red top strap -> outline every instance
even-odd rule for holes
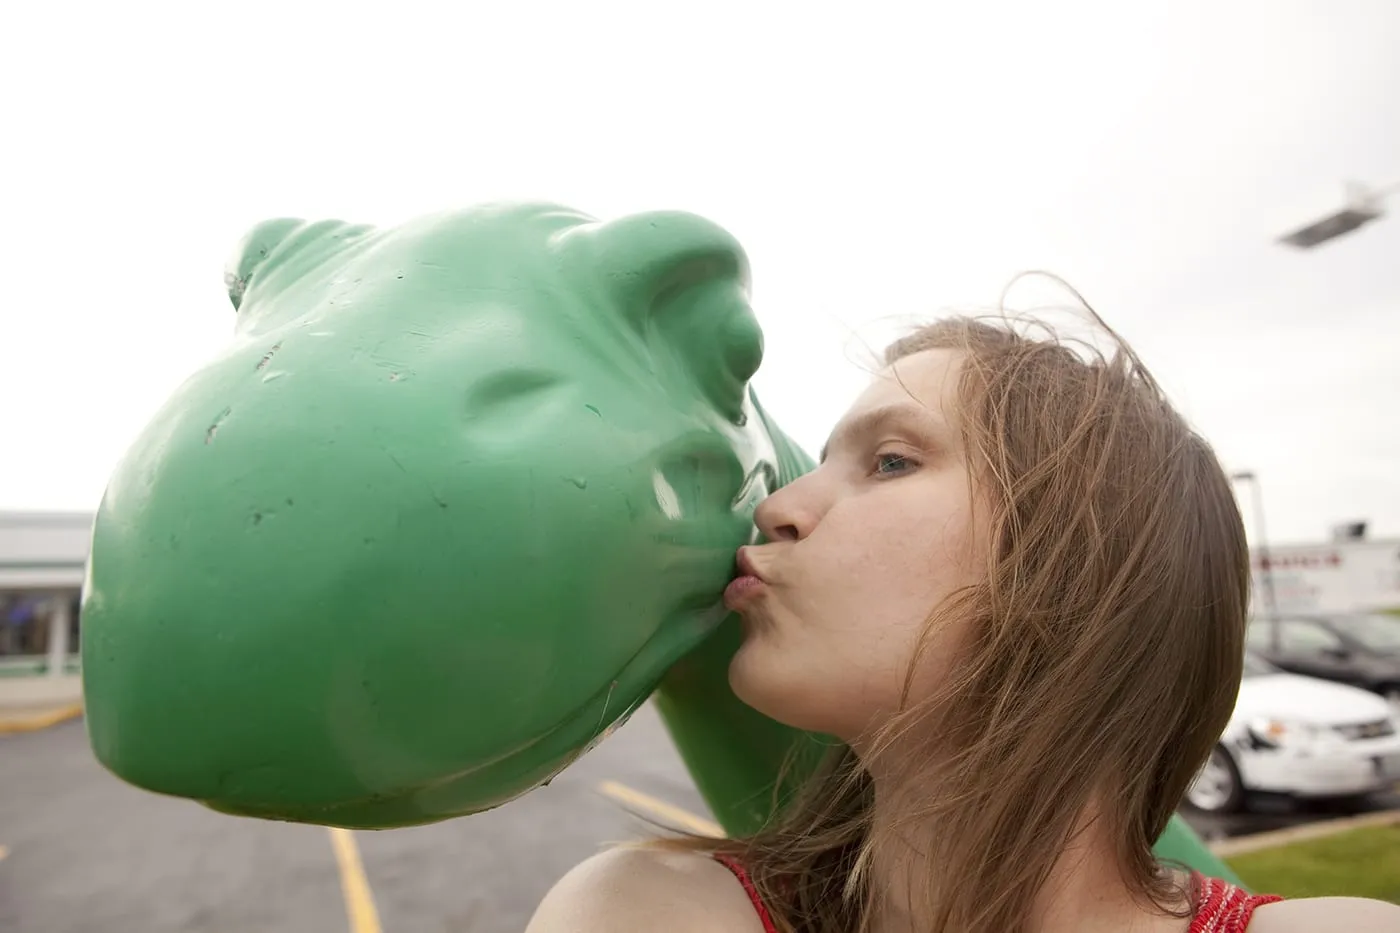
[[[1194,871],[1192,876],[1198,905],[1196,915],[1188,933],[1245,933],[1257,907],[1283,900],[1281,896],[1250,894],[1241,888],[1222,879],[1206,876]]]
[[[1283,900],[1279,895],[1256,895],[1224,880],[1192,872],[1192,880],[1198,908],[1188,933],[1247,933],[1247,928],[1257,907]],[[717,853],[712,857],[728,868],[740,882],[751,901],[762,923],[765,933],[778,933],[771,916],[744,868],[733,857]]]
[[[766,933],[779,933],[766,907],[763,903],[749,875],[737,861],[726,855],[718,853],[713,853],[714,859],[724,865],[734,874],[741,884],[752,902]]]

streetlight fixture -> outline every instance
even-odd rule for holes
[[[1400,183],[1373,189],[1354,183],[1348,183],[1346,187],[1346,203],[1335,211],[1279,237],[1279,243],[1299,249],[1311,249],[1352,232],[1367,224],[1384,216],[1383,201],[1385,197],[1400,190]]]
[[[1235,482],[1245,482],[1251,486],[1254,517],[1258,542],[1257,551],[1265,600],[1266,616],[1271,622],[1271,641],[1273,650],[1278,653],[1280,636],[1278,623],[1277,601],[1274,585],[1273,568],[1268,547],[1261,487],[1256,473],[1250,469],[1231,473],[1229,478]]]

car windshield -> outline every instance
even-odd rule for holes
[[[1348,635],[1366,648],[1381,653],[1400,653],[1400,616],[1394,616],[1378,614],[1356,614],[1337,617],[1333,622],[1337,630]]]
[[[1246,652],[1244,660],[1243,677],[1261,676],[1276,673],[1280,670],[1252,653]]]

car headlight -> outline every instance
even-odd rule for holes
[[[1292,750],[1303,751],[1327,744],[1332,740],[1338,738],[1332,730],[1323,726],[1292,720],[1269,718],[1261,718],[1249,722],[1248,731],[1251,737],[1259,746],[1271,748],[1288,748]]]

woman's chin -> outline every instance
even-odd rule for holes
[[[781,689],[775,690],[774,678],[766,648],[760,639],[746,623],[744,631],[744,639],[731,659],[728,669],[728,679],[731,689],[742,702],[771,717],[772,713],[769,708],[774,693],[781,694]]]
[[[729,663],[728,678],[731,688],[740,701],[769,718],[789,727],[806,731],[823,732],[830,724],[822,714],[823,699],[821,686],[802,676],[801,666],[792,664],[789,656],[764,643],[762,639],[748,636]]]

